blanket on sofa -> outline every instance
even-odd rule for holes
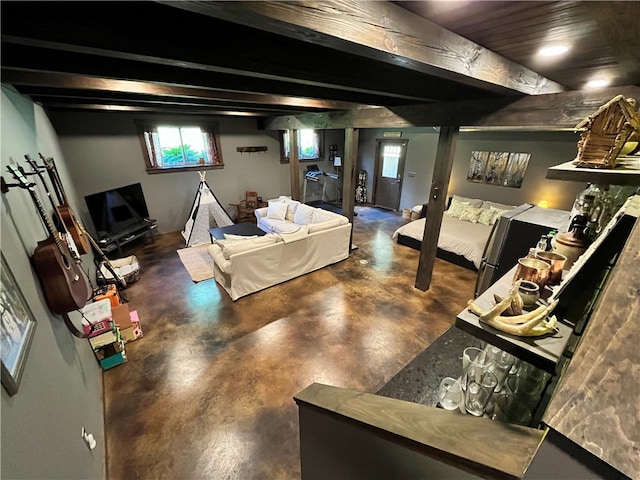
[[[292,231],[284,232],[279,233],[279,235],[282,239],[285,244],[290,243],[301,240],[306,238],[309,230],[307,226],[298,226],[298,228]]]

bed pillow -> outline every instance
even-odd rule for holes
[[[497,216],[497,210],[489,208],[484,208],[480,214],[478,218],[478,223],[489,226],[493,225],[495,223]]]
[[[482,210],[481,208],[468,205],[463,208],[459,217],[458,218],[463,221],[468,221],[472,223],[477,223]]]
[[[309,206],[305,204],[300,204],[296,209],[293,220],[295,224],[302,225],[307,225],[312,223],[315,208]]]
[[[451,204],[449,208],[445,213],[450,216],[454,218],[459,218],[465,208],[472,206],[467,202],[458,201],[452,200]]]
[[[482,205],[482,208],[488,209],[489,208],[493,208],[495,209],[508,211],[513,209],[517,207],[515,206],[514,206],[503,204],[493,202],[489,201],[484,201]]]
[[[270,219],[281,220],[285,220],[286,215],[288,206],[287,203],[276,201],[270,201],[268,204],[268,209],[266,217]]]
[[[483,200],[479,199],[469,198],[456,195],[453,195],[451,204],[452,206],[454,202],[462,202],[467,203],[475,207],[482,208],[483,206]]]

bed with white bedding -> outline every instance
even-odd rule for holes
[[[497,218],[505,212],[516,207],[475,199],[453,196],[448,210],[444,213],[437,245],[438,249],[437,256],[444,259],[471,269],[479,270],[484,248],[491,233],[493,224]],[[426,218],[421,218],[418,220],[412,221],[397,229],[393,234],[393,238],[397,243],[417,249],[421,248]]]

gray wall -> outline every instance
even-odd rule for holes
[[[2,195],[1,218],[1,250],[37,321],[37,327],[18,392],[13,398],[2,389],[1,412],[1,478],[84,478],[105,478],[105,466],[102,373],[87,340],[82,340],[72,336],[60,317],[49,312],[37,279],[30,265],[29,258],[38,242],[47,237],[34,205],[25,190],[14,188]],[[11,184],[12,178],[5,168],[11,160],[20,165],[25,165],[24,155],[28,153],[36,159],[39,152],[55,157],[73,208],[75,195],[55,133],[42,109],[28,100],[2,86],[1,125],[2,129],[1,158],[2,176]],[[93,451],[88,450],[81,438],[82,427],[93,433],[98,443]]]
[[[197,172],[178,172],[150,175],[146,173],[143,152],[134,121],[139,115],[123,113],[92,113],[56,112],[51,114],[51,121],[58,135],[79,199],[79,215],[90,230],[92,226],[83,196],[137,182],[142,184],[150,215],[158,220],[158,232],[181,231],[187,219],[199,181]],[[245,190],[256,190],[264,200],[290,194],[289,165],[280,163],[280,142],[278,132],[258,130],[254,119],[225,117],[208,118],[219,123],[220,142],[225,169],[207,171],[206,180],[223,207],[233,216],[235,209],[228,203],[243,198]],[[327,130],[324,135],[323,160],[310,162],[318,165],[321,170],[335,172],[333,165],[328,161],[330,144],[337,144],[339,155],[344,152],[344,130]],[[322,193],[321,182],[308,184],[307,201],[320,200]],[[144,116],[145,119],[165,120],[176,123],[198,120],[202,121],[202,117],[180,117]],[[268,146],[267,153],[237,153],[236,146]],[[331,200],[335,199],[337,183],[329,179],[325,196]],[[300,183],[302,192],[307,163],[300,163]]]
[[[89,229],[92,225],[83,198],[86,195],[138,182],[142,184],[150,216],[158,220],[158,231],[165,232],[181,230],[186,222],[200,179],[196,172],[179,172],[151,175],[146,173],[143,152],[134,121],[139,116],[119,113],[80,113],[58,112],[51,115],[51,121],[59,136],[61,148],[68,162],[71,176],[79,197],[80,215]],[[234,214],[234,207],[228,206],[229,202],[244,198],[245,190],[255,190],[266,199],[290,193],[289,165],[280,163],[280,145],[276,132],[258,132],[253,119],[224,117],[213,119],[219,122],[222,155],[225,164],[224,169],[207,171],[206,180],[220,202],[230,214]],[[240,146],[268,146],[267,153],[239,153],[235,150]],[[143,117],[174,122],[185,122],[194,117]]]
[[[506,204],[518,205],[524,203],[536,204],[541,200],[547,200],[551,208],[570,210],[576,195],[585,188],[586,183],[550,180],[545,178],[548,167],[569,161],[575,158],[578,135],[570,132],[469,132],[461,131],[456,144],[455,157],[449,188],[449,195],[456,194],[469,197],[480,198]],[[409,140],[403,180],[403,188],[399,209],[408,208],[427,202],[431,184],[439,133],[432,128],[402,129],[402,137]],[[531,158],[521,189],[473,183],[466,180],[470,157],[472,150],[491,151],[526,152],[531,153]],[[360,130],[358,170],[368,170],[368,200],[372,201],[373,175],[376,140],[383,138],[383,133],[389,129]],[[416,176],[410,177],[410,172],[414,172]]]

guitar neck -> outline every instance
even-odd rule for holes
[[[69,205],[68,200],[58,172],[55,163],[54,159],[50,157],[48,158],[44,157],[41,152],[39,155],[44,163],[60,204]]]

